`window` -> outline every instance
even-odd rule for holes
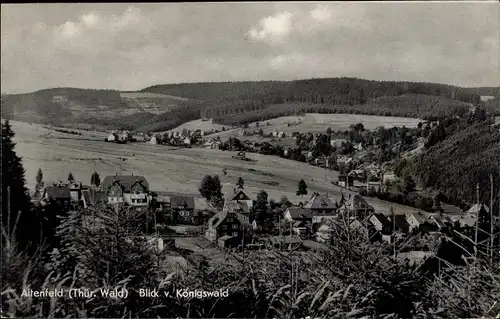
[[[233,232],[232,236],[233,234],[233,236],[237,236],[240,234],[237,232]]]
[[[239,229],[239,225],[237,224],[233,224],[232,227],[234,229]]]
[[[227,229],[227,225],[222,225],[221,228],[222,230],[226,230]]]
[[[233,218],[229,217],[225,220],[229,223],[233,222]]]

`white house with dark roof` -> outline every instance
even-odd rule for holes
[[[113,176],[106,176],[101,184],[101,188],[108,196],[108,204],[122,204],[135,207],[147,207],[150,203],[149,188],[149,184],[144,176],[124,175],[117,175]]]

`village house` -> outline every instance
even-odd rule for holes
[[[298,221],[305,222],[312,222],[312,215],[311,210],[299,207],[290,207],[285,211],[284,216],[284,220],[288,222],[294,222]]]
[[[318,216],[327,215],[331,214],[335,212],[337,208],[335,204],[330,200],[326,194],[314,193],[311,198],[305,206],[304,204],[304,208],[310,210],[313,216]]]
[[[149,188],[149,184],[144,176],[124,175],[117,175],[113,176],[106,176],[101,185],[101,189],[108,195],[108,204],[120,204],[140,208],[148,207],[150,203]]]
[[[117,134],[113,133],[110,133],[106,139],[106,141],[110,142],[114,142],[114,141],[118,140],[118,138]]]
[[[428,217],[423,214],[424,213],[417,212],[415,213],[406,213],[405,215],[407,223],[408,221],[409,227],[409,231],[412,232],[416,230],[420,230],[423,225],[424,227],[424,224],[429,223]]]
[[[368,217],[369,222],[373,225],[374,229],[381,233],[381,234],[386,235],[391,234],[393,230],[393,224],[390,219],[386,216],[382,214],[379,214],[375,213]]]
[[[320,243],[326,243],[330,241],[333,229],[330,223],[328,222],[324,222],[320,224],[319,225],[314,235],[316,241]]]
[[[365,171],[360,169],[356,169],[358,170],[353,170],[350,172],[349,172],[348,176],[350,176],[355,180],[362,182],[366,182],[366,178],[367,178]]]
[[[220,149],[221,145],[222,145],[222,141],[219,139],[210,139],[210,140],[205,142],[203,146],[206,148],[211,149]]]
[[[220,240],[218,239],[224,236],[230,236],[228,237],[224,237],[224,243],[228,242],[230,237],[236,238],[233,242],[229,242],[231,244],[241,243],[241,241],[245,235],[243,233],[245,229],[249,224],[248,217],[235,211],[229,206],[236,203],[228,203],[224,205],[223,210],[211,217],[208,222],[207,227],[208,227],[205,233],[205,237],[209,240],[214,242]]]
[[[354,177],[351,175],[343,174],[341,173],[338,178],[338,186],[346,188],[352,187],[354,184]]]
[[[137,142],[144,142],[146,140],[144,134],[142,133],[135,133],[137,134],[133,134],[132,139]]]
[[[392,183],[397,179],[395,174],[394,171],[385,171],[382,176],[382,183],[385,184]]]
[[[130,140],[132,136],[130,132],[126,131],[122,131],[121,133],[117,134],[117,138],[116,141],[124,143]]]
[[[190,196],[170,196],[170,207],[172,210],[180,219],[191,223],[194,217],[195,205],[194,197]]]
[[[429,218],[430,221],[435,224],[436,229],[440,231],[444,231],[453,227],[454,223],[452,219],[448,216],[444,214],[432,214]]]
[[[345,139],[332,139],[330,140],[330,144],[333,148],[334,147],[338,148],[342,146],[342,143],[344,143],[348,141]]]
[[[154,135],[153,135],[150,140],[149,143],[153,145],[156,145],[157,143],[157,137]]]
[[[41,206],[46,206],[50,204],[50,203],[54,203],[58,205],[62,210],[67,211],[71,209],[71,193],[69,188],[67,185],[58,184],[50,186],[45,187],[45,188],[40,201]]]
[[[292,223],[292,232],[297,235],[301,237],[307,237],[311,231],[312,223],[312,215],[311,210],[298,207],[291,207],[286,210],[284,214],[284,220],[289,223]]]
[[[375,209],[370,205],[367,202],[360,194],[349,195],[348,200],[339,208],[339,212],[350,217],[361,218],[363,219],[369,216],[370,214],[375,213]]]
[[[392,216],[388,216],[388,217],[391,221],[393,225],[394,231],[400,232],[406,234],[410,233],[410,225],[407,220],[406,216],[403,214],[396,214]]]
[[[330,221],[338,219],[338,215],[336,211],[331,211],[333,212],[323,214],[321,215],[313,215],[312,220],[312,224],[315,225],[319,225],[328,221]]]
[[[224,194],[225,202],[232,203],[232,206],[227,206],[235,209],[239,209],[245,214],[249,214],[253,206],[253,201],[251,197],[241,188],[235,188],[231,191],[230,189],[226,188]]]
[[[68,184],[69,191],[70,189],[71,202],[75,203],[79,203],[81,200],[83,187],[82,182],[80,182],[73,181]]]

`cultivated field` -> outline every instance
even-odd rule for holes
[[[151,93],[132,92],[130,93],[120,93],[120,95],[127,103],[131,107],[139,108],[143,111],[148,113],[159,114],[163,113],[168,112],[178,107],[180,102],[185,102],[189,100],[196,103],[196,101],[185,98],[175,96],[159,94]]]
[[[118,144],[95,140],[86,140],[70,134],[55,133],[48,129],[34,124],[11,122],[16,135],[16,152],[23,160],[28,186],[33,190],[38,167],[43,170],[45,182],[65,180],[71,171],[76,180],[89,184],[91,175],[95,170],[100,173],[102,180],[106,175],[123,174],[145,175],[153,190],[198,194],[198,185],[205,174],[218,174],[225,185],[234,185],[239,177],[244,178],[246,190],[255,197],[258,192],[263,189],[267,191],[270,198],[277,200],[284,195],[294,202],[309,200],[309,196],[301,197],[295,195],[299,179],[304,179],[308,185],[310,194],[314,191],[330,194],[334,200],[340,200],[341,189],[330,182],[336,178],[336,172],[329,171],[303,163],[283,159],[278,157],[255,154],[247,154],[250,158],[255,159],[255,163],[246,162],[231,158],[235,153],[201,148],[181,149],[160,145],[138,144]],[[387,213],[392,205],[397,211],[415,211],[411,208],[374,199],[367,199],[375,208]],[[227,177],[223,173],[223,169],[227,169]]]
[[[380,126],[387,128],[398,126],[405,126],[409,128],[415,127],[423,120],[413,118],[395,117],[376,116],[347,114],[323,114],[311,113],[303,116],[287,116],[260,122],[258,128],[255,123],[249,124],[249,129],[253,131],[254,129],[262,128],[265,133],[275,130],[289,135],[294,132],[304,132],[325,133],[329,127],[333,130],[347,130],[351,124],[362,123],[366,129],[372,130]],[[221,138],[227,138],[236,134],[243,129],[240,128],[218,133],[213,136],[221,136]]]

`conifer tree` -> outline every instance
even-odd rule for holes
[[[237,184],[237,186],[241,189],[245,188],[244,187],[244,181],[242,177],[239,177]]]
[[[100,185],[100,177],[98,173],[96,172],[94,172],[91,177],[91,185],[99,187]]]
[[[36,186],[35,193],[37,196],[40,195],[40,191],[43,187],[44,186],[43,179],[43,173],[41,169],[42,168],[39,168],[37,173],[36,180]]]
[[[2,220],[2,226],[5,227],[6,232],[11,235],[15,228],[17,234],[23,233],[25,236],[16,236],[18,243],[21,247],[25,247],[32,239],[28,234],[33,234],[33,220],[28,216],[30,212],[30,199],[28,194],[28,190],[25,185],[25,172],[20,157],[18,157],[14,149],[16,144],[13,141],[14,133],[8,119],[1,126],[1,153],[0,157],[1,167],[1,193],[0,201]],[[17,220],[17,228],[14,227]]]
[[[299,196],[307,195],[307,186],[304,180],[302,179],[301,179],[298,184],[298,189],[296,193]]]

